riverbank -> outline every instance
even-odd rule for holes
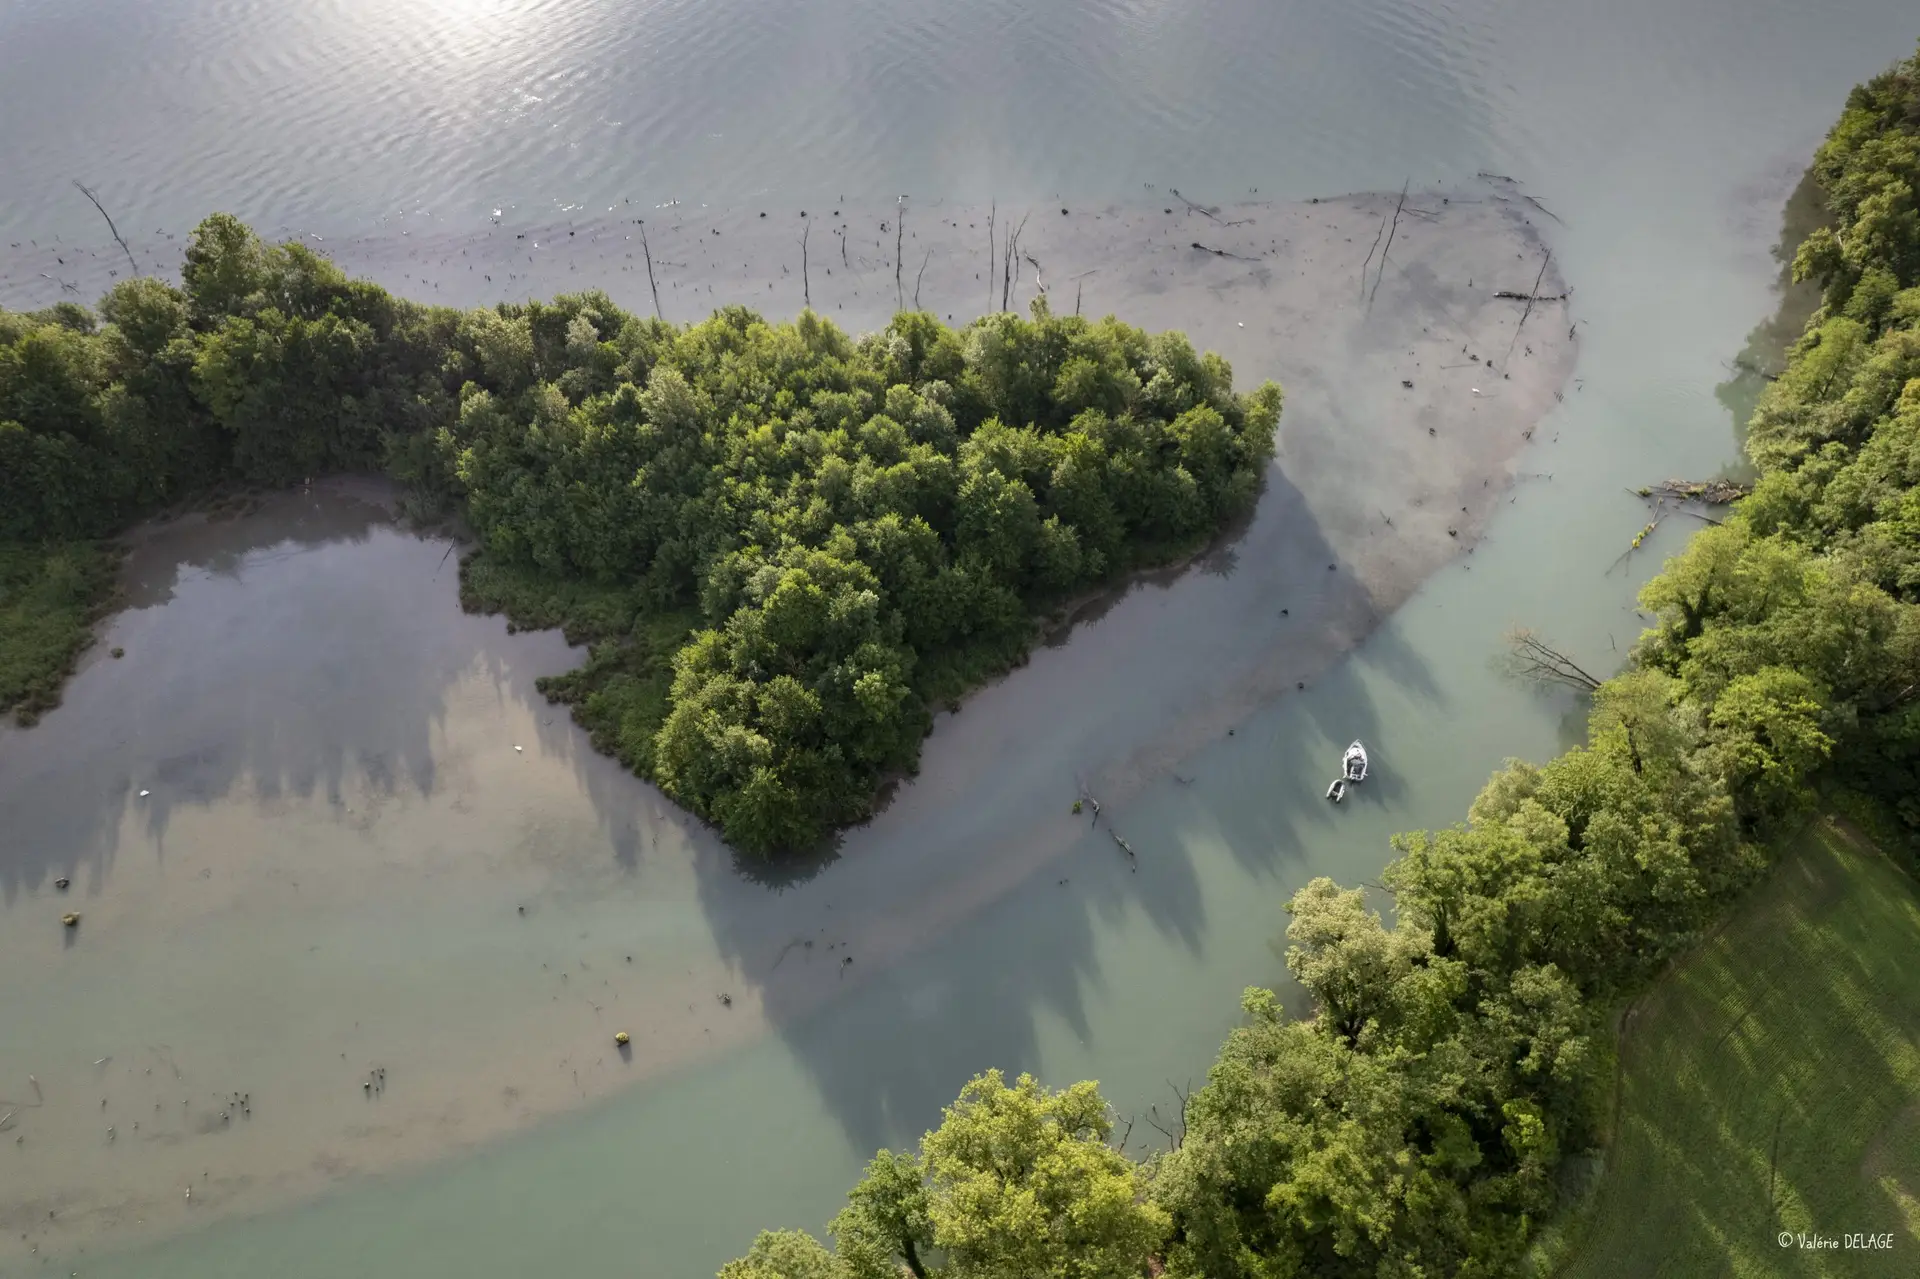
[[[366,496],[329,487],[281,496],[248,521],[179,526],[147,540],[129,568],[131,609],[108,622],[101,642],[127,649],[109,671],[86,665],[63,706],[32,732],[0,735],[0,818],[30,836],[5,867],[4,994],[50,1104],[29,1114],[23,1158],[0,1169],[11,1247],[67,1256],[310,1195],[344,1178],[431,1159],[745,1042],[858,986],[1045,869],[1087,834],[1068,809],[1081,784],[1114,806],[1283,694],[1315,679],[1487,526],[1537,421],[1557,400],[1575,359],[1562,307],[1537,307],[1516,341],[1524,305],[1491,295],[1535,280],[1543,253],[1524,212],[1489,193],[1409,198],[1384,275],[1361,282],[1397,203],[1391,194],[1302,205],[1050,216],[1065,227],[1128,228],[1130,258],[1100,267],[1035,212],[1025,235],[1058,306],[1064,277],[1088,268],[1081,302],[1151,328],[1176,327],[1232,359],[1241,385],[1276,376],[1289,395],[1267,491],[1239,540],[1090,610],[1065,640],[939,719],[915,781],[842,845],[839,863],[778,895],[740,878],[726,849],[588,745],[532,684],[581,660],[558,639],[459,614],[446,544],[401,534]],[[416,296],[478,302],[533,232],[504,228],[333,245],[341,265]],[[781,315],[800,301],[769,229],[751,279],[692,248],[761,234],[752,209],[713,226],[689,222],[652,251],[688,297],[709,268],[701,309],[736,300]],[[595,247],[528,263],[548,274],[506,282],[540,295],[599,276],[617,280],[622,304],[651,308],[643,271],[626,270],[630,230],[612,222],[566,228]],[[845,297],[883,318],[895,298],[877,232]],[[1140,892],[1102,862],[1073,872],[1074,891]],[[945,211],[954,252],[986,228],[967,210]],[[85,916],[71,948],[49,920],[59,899]],[[216,1102],[234,1090],[252,1097],[251,1114],[221,1120]],[[162,1094],[164,1045],[190,1086]],[[634,1032],[633,1061],[614,1054],[613,1030]],[[166,1126],[127,1137],[157,1103]],[[922,300],[932,305],[938,261],[929,259]],[[956,293],[973,268],[948,260]],[[360,1086],[385,1069],[379,1098]]]

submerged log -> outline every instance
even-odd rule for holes
[[[1729,504],[1751,494],[1751,486],[1724,479],[1697,481],[1670,479],[1657,484],[1641,488],[1636,493],[1643,498],[1699,501],[1714,505]]]

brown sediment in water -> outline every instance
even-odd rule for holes
[[[44,1090],[1,1134],[0,1259],[110,1245],[313,1193],[339,1178],[437,1157],[749,1039],[842,993],[1024,881],[1089,832],[1069,808],[1083,787],[1123,820],[1127,799],[1268,702],[1319,676],[1442,565],[1481,538],[1533,427],[1552,406],[1574,360],[1565,303],[1515,303],[1496,291],[1564,293],[1524,208],[1490,188],[1456,193],[1393,195],[1195,210],[1170,195],[1144,207],[998,210],[964,206],[895,205],[791,210],[616,209],[585,221],[316,243],[348,269],[414,298],[467,305],[597,286],[641,314],[653,310],[643,255],[650,251],[666,317],[684,322],[733,301],[785,318],[803,299],[854,331],[879,327],[903,296],[958,322],[1001,300],[1025,306],[1043,280],[1055,310],[1113,314],[1149,329],[1177,328],[1232,361],[1240,385],[1276,376],[1288,390],[1277,457],[1248,526],[1192,562],[1085,606],[1068,637],[938,719],[916,779],[843,844],[837,865],[777,893],[744,879],[710,835],[588,745],[532,683],[579,660],[559,639],[460,614],[446,543],[396,529],[380,488],[341,481],[274,497],[240,521],[180,521],[140,536],[127,562],[129,606],[102,635],[125,659],[88,661],[61,708],[31,733],[0,732],[1,1005],[7,1008],[0,1113]],[[44,305],[35,263],[10,255],[0,286],[9,305]],[[108,263],[67,247],[71,283],[96,295]],[[61,910],[84,910],[83,930],[59,927],[54,877],[74,879]],[[1016,283],[1008,280],[1004,235],[1025,216]],[[630,1030],[630,1061],[609,1041]]]

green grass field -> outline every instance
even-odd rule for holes
[[[1641,998],[1623,1026],[1619,1107],[1605,1174],[1579,1222],[1584,1231],[1560,1273],[1570,1279],[1619,1279],[1624,1276],[1920,1276],[1920,891],[1862,837],[1825,818],[1794,842],[1769,878],[1741,903],[1735,916]],[[1782,1230],[1834,1237],[1841,1246],[1817,1251],[1779,1245]],[[1892,1232],[1891,1251],[1847,1250],[1845,1235]]]

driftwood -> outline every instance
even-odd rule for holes
[[[1196,241],[1190,243],[1193,249],[1218,257],[1247,261],[1258,261],[1258,259],[1221,249],[1212,247]]]
[[[902,267],[901,258],[903,239],[905,206],[904,204],[905,196],[900,196],[895,220],[896,238],[895,268],[896,282],[896,310],[904,310],[904,296],[902,282]]]
[[[1562,219],[1537,198],[1523,193],[1522,197],[1541,211],[1562,225],[1566,225]]]
[[[916,311],[920,309],[921,286],[926,266],[930,260],[931,249],[928,249],[916,277],[916,284],[914,296],[914,304]]]
[[[1364,301],[1367,285],[1366,277],[1369,271],[1372,259],[1385,233],[1387,221],[1387,217],[1384,213],[1376,230],[1376,237],[1370,246],[1368,255],[1363,264],[1359,288],[1360,299]]]
[[[1712,505],[1726,505],[1745,497],[1751,492],[1751,486],[1724,479],[1693,481],[1670,479],[1657,484],[1640,488],[1636,492],[1641,498],[1681,501],[1687,500],[1703,502]]]
[[[810,236],[811,220],[807,220],[803,235],[802,245],[803,255],[803,305],[810,307],[810,285],[808,263],[808,240]]]
[[[1518,343],[1521,332],[1538,298],[1539,285],[1551,260],[1551,249],[1544,253],[1542,262],[1534,284],[1528,293],[1526,305],[1518,323],[1507,353],[1503,356],[1502,365],[1507,364],[1510,360],[1512,351]]]
[[[992,285],[993,281],[993,267],[996,260],[995,226],[997,214],[997,199],[990,204],[989,230],[989,247],[988,270],[987,309],[991,312],[993,295]]]
[[[94,206],[108,224],[110,232],[125,254],[131,270],[136,277],[141,273],[127,243],[118,231],[111,217],[93,191],[76,179],[72,183]]]
[[[1569,294],[1565,292],[1555,295],[1545,295],[1509,290],[1496,290],[1493,295],[1496,299],[1515,300],[1530,302],[1554,302],[1565,301]]]
[[[1609,567],[1608,574],[1625,563],[1636,550],[1640,549],[1645,540],[1652,535],[1668,511],[1663,502],[1656,501],[1654,508],[1654,516],[1634,537],[1629,546]]]
[[[1538,633],[1528,628],[1518,627],[1508,632],[1509,664],[1514,673],[1545,683],[1557,683],[1592,692],[1600,687],[1601,681],[1582,668],[1569,657],[1543,640]]]
[[[1035,281],[1037,290],[1044,295],[1047,291],[1042,276],[1042,270],[1041,265],[1033,255],[1029,253],[1023,255],[1025,261],[1031,265],[1035,272]]]
[[[1097,826],[1101,809],[1100,803],[1091,793],[1082,779],[1076,774],[1076,783],[1079,795],[1079,799],[1076,803],[1074,811],[1078,812],[1083,804],[1092,809],[1092,819],[1091,824]]]
[[[1403,184],[1385,243],[1380,255],[1380,266],[1377,271],[1374,285],[1368,296],[1367,305],[1369,310],[1383,278],[1388,256],[1397,231],[1397,226],[1404,206],[1410,180],[1410,176]]]
[[[650,287],[656,311],[656,318],[663,320],[664,316],[660,305],[648,240],[644,228],[644,221],[640,221],[640,225],[643,244],[643,250],[646,260]]]
[[[1199,213],[1220,225],[1226,227],[1243,224],[1243,220],[1223,220],[1217,214],[1203,206],[1197,204],[1188,199],[1175,188],[1169,188],[1170,192],[1185,205],[1190,211]]]

